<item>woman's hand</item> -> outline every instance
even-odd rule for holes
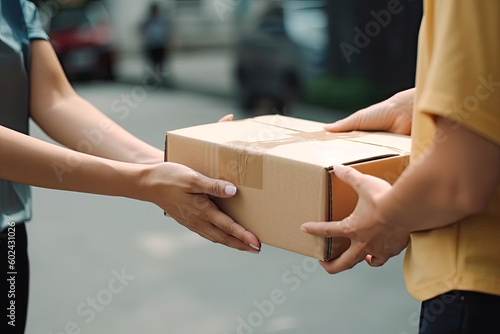
[[[233,114],[229,114],[222,117],[222,118],[218,120],[218,122],[222,122],[233,121],[233,116],[234,118]]]
[[[351,246],[340,257],[331,261],[321,263],[327,272],[333,274],[350,269],[360,262],[364,260],[371,266],[381,266],[391,257],[398,255],[409,243],[409,231],[405,230],[400,226],[386,224],[386,219],[380,215],[379,204],[383,197],[388,195],[393,186],[381,179],[361,173],[352,168],[344,166],[334,166],[334,174],[357,191],[359,198],[357,205],[353,213],[342,221],[334,222],[323,222],[319,223],[311,222],[303,224],[301,228],[303,232],[326,237],[348,237],[351,241]]]
[[[325,126],[325,130],[333,132],[344,132],[358,130],[364,130],[385,131],[399,134],[410,135],[414,96],[415,89],[413,88],[396,94],[389,99],[360,110],[346,118]]]
[[[166,211],[169,215],[181,224],[205,238],[213,242],[220,243],[229,247],[254,253],[258,253],[260,249],[260,243],[257,237],[220,211],[216,205],[206,195],[222,198],[230,198],[236,194],[237,189],[234,185],[227,181],[211,179],[183,165],[172,163],[161,163],[151,167],[144,177],[140,187],[145,199],[156,204]]]

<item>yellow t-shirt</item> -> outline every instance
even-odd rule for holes
[[[424,0],[424,15],[420,31],[416,85],[417,89],[412,132],[413,143],[412,156],[420,154],[432,141],[435,127],[433,115],[440,115],[451,119],[500,146],[500,0]],[[404,265],[405,280],[409,293],[418,300],[425,300],[453,289],[468,290],[500,295],[500,186],[486,209],[480,214],[469,217],[447,227],[412,234],[411,241],[406,253]],[[442,168],[461,168],[451,162]],[[482,177],[479,170],[477,177]]]

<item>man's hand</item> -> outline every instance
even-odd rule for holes
[[[384,131],[393,133],[409,135],[411,132],[411,127],[414,93],[415,89],[410,89],[398,93],[386,100],[358,111],[346,118],[325,126],[325,130],[333,132],[344,132],[358,130],[363,130]]]
[[[145,177],[141,187],[145,194],[145,199],[157,204],[167,212],[176,221],[205,238],[214,242],[223,244],[230,247],[254,253],[258,253],[260,249],[260,243],[257,237],[220,211],[216,205],[206,195],[224,198],[230,198],[236,194],[237,188],[229,182],[209,178],[183,165],[172,163],[162,163],[152,167]]]
[[[381,266],[391,257],[398,255],[409,243],[409,231],[406,231],[400,226],[386,224],[383,217],[379,213],[377,205],[381,198],[388,195],[392,187],[389,183],[381,179],[361,173],[352,168],[344,166],[334,166],[335,175],[355,189],[359,196],[358,203],[353,213],[342,221],[317,223],[311,222],[303,224],[301,228],[303,232],[326,237],[348,237],[351,241],[351,246],[340,257],[329,262],[321,262],[325,270],[332,274],[341,272],[352,268],[359,262],[365,260],[370,266]]]

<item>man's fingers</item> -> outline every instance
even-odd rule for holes
[[[379,192],[391,186],[388,182],[380,178],[370,175],[362,173],[353,168],[346,166],[341,165],[337,165],[333,167],[334,175],[347,184],[353,188],[361,198],[367,198],[366,196],[370,197],[373,192]]]
[[[364,189],[362,181],[366,175],[350,167],[339,165],[335,165],[333,169],[334,174],[341,180],[352,187],[358,194],[363,192]]]
[[[374,267],[378,267],[383,265],[389,260],[386,258],[374,257],[373,255],[367,254],[365,260],[370,266]]]
[[[361,247],[353,245],[340,256],[336,259],[326,262],[321,261],[320,263],[325,270],[330,274],[334,274],[351,269],[358,263],[364,260],[366,256],[366,253],[363,253]]]
[[[325,130],[333,132],[345,132],[359,130],[376,130],[379,122],[374,122],[373,117],[379,107],[379,103],[366,108],[358,110],[358,111],[345,118],[330,124],[324,126]]]
[[[309,222],[302,224],[301,229],[302,232],[319,236],[330,237],[349,237],[350,234],[344,223],[342,221],[338,222]]]
[[[343,119],[330,124],[325,125],[324,128],[326,131],[335,132],[346,132],[354,130],[352,126],[350,126],[349,121],[346,120],[348,119]]]
[[[358,130],[357,122],[356,117],[357,116],[353,115],[349,117],[324,126],[325,131],[336,132],[347,132],[351,131]]]
[[[392,123],[391,119],[387,118],[386,112],[387,108],[387,102],[380,102],[358,111],[344,119],[325,126],[325,130],[335,132],[344,132],[358,130],[388,130]]]
[[[359,111],[345,118],[330,124],[325,125],[324,128],[326,131],[335,132],[345,132],[357,130],[360,130],[360,117],[363,117],[362,116]]]

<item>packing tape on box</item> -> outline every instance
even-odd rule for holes
[[[251,142],[241,141],[233,141],[227,142],[219,147],[219,178],[226,180],[240,186],[244,186],[257,189],[263,189],[263,153],[279,146],[311,141],[328,141],[340,139],[348,139],[361,137],[367,134],[361,132],[339,133],[332,133],[324,131],[312,132],[304,132],[297,131],[288,136],[290,137],[271,140]]]
[[[244,186],[257,189],[263,189],[263,154],[258,151],[252,151],[245,148],[231,145],[231,146],[224,145],[219,148],[219,178],[226,180],[240,186]]]
[[[366,133],[356,131],[348,133],[333,133],[324,131],[310,132],[300,132],[294,130],[295,133],[288,134],[288,138],[282,138],[270,140],[254,141],[250,142],[242,141],[232,141],[225,143],[233,146],[244,147],[252,150],[264,152],[279,146],[314,141],[329,141],[341,139],[348,140],[366,136]]]

